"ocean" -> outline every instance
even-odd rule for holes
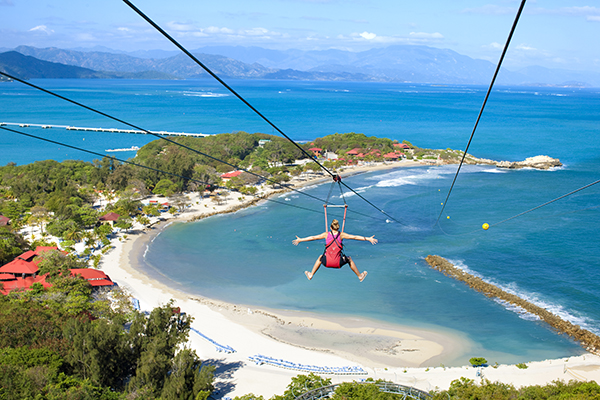
[[[191,293],[236,303],[280,309],[307,311],[321,315],[357,316],[385,322],[441,330],[466,336],[473,344],[464,360],[444,360],[445,365],[465,364],[469,356],[485,356],[491,363],[524,362],[582,354],[580,346],[529,315],[488,298],[429,268],[423,259],[430,254],[440,255],[476,275],[600,335],[600,295],[599,204],[600,184],[513,219],[509,218],[598,180],[600,173],[600,89],[580,88],[497,87],[492,93],[468,153],[478,157],[514,161],[541,154],[559,158],[565,166],[551,170],[502,170],[488,166],[463,166],[443,213],[439,214],[458,166],[429,166],[372,172],[345,178],[344,182],[398,221],[391,221],[352,193],[343,193],[349,206],[346,231],[379,239],[377,246],[347,240],[346,251],[369,276],[360,284],[350,270],[321,269],[310,283],[304,276],[324,247],[316,241],[292,246],[295,235],[303,237],[324,231],[323,203],[297,193],[288,193],[276,199],[285,204],[269,202],[235,213],[186,224],[174,223],[153,240],[144,255],[149,273]],[[303,141],[334,133],[354,132],[412,142],[419,147],[465,149],[487,88],[475,86],[340,82],[236,81],[227,82],[294,140]],[[248,132],[272,133],[273,129],[213,81],[36,80],[32,82],[149,130],[199,133]],[[1,122],[121,128],[118,124],[17,83],[1,83],[0,88]],[[93,160],[92,156],[2,131],[0,162],[22,164],[48,158]],[[29,127],[17,129],[95,151],[144,145],[155,138],[142,135],[80,132]],[[302,189],[324,199],[331,185],[327,183]],[[133,157],[135,153],[122,152],[116,157]],[[480,228],[484,222],[492,226],[487,232]],[[307,207],[311,212],[284,204]],[[338,189],[335,201],[342,203]]]

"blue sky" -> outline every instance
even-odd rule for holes
[[[441,48],[448,48],[471,57],[497,62],[500,53],[521,0],[432,0],[414,1],[392,0],[227,0],[213,1],[191,0],[132,0],[136,5],[189,49],[212,45],[258,46],[275,49],[323,50],[333,48],[357,51],[397,44],[418,44]],[[0,48],[11,48],[21,45],[68,48],[103,46],[125,51],[161,49],[170,50],[175,49],[121,0],[0,0]],[[598,70],[600,66],[600,2],[591,0],[528,0],[504,66],[514,69],[530,65],[579,70]]]

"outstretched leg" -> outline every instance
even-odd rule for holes
[[[320,255],[316,261],[311,272],[305,271],[305,274],[309,281],[310,280],[311,280],[319,268],[322,262],[321,263],[322,257],[322,255]]]
[[[350,258],[352,257],[348,257],[350,267],[352,270],[357,276],[361,282],[364,280],[367,275],[367,271],[362,271],[364,272],[360,273],[356,265],[352,259]]]

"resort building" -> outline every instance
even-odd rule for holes
[[[321,148],[313,147],[314,148],[310,148],[309,151],[313,152],[314,157],[317,158],[321,156],[322,149]]]
[[[6,217],[2,215],[0,215],[0,226],[5,226],[9,224],[10,222],[10,218]]]
[[[104,223],[108,223],[112,226],[113,226],[120,216],[119,214],[112,212],[109,213],[104,215],[99,218],[99,222]]]
[[[46,247],[38,246],[35,251],[28,251],[22,254],[0,268],[0,293],[5,295],[14,290],[31,290],[31,286],[35,283],[39,283],[45,288],[52,286],[50,282],[46,282],[47,274],[42,275],[38,275],[39,270],[37,257],[46,251],[58,250],[57,247]],[[71,276],[79,276],[88,281],[92,287],[113,286],[114,284],[108,275],[99,270],[84,268],[80,269],[70,269]]]
[[[226,181],[234,177],[236,177],[242,174],[243,171],[237,170],[238,171],[234,171],[221,175],[221,179],[224,181]]]

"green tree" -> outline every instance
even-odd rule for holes
[[[136,366],[135,373],[128,385],[130,391],[147,390],[154,396],[160,395],[164,385],[166,377],[172,366],[171,362],[175,356],[178,346],[186,341],[192,319],[185,314],[174,313],[172,309],[172,301],[163,307],[155,308],[147,318],[142,314],[137,314],[131,324],[129,332],[131,336],[131,347],[134,359],[138,360]]]
[[[0,265],[3,265],[11,261],[25,251],[29,249],[27,243],[21,235],[13,231],[9,227],[5,226],[0,226]]]
[[[299,375],[291,379],[291,382],[282,396],[275,396],[272,400],[293,400],[300,395],[311,390],[330,385],[331,383],[331,379],[322,377],[311,372],[309,375]]]
[[[114,225],[114,226],[127,231],[133,226],[131,218],[122,216],[120,216]]]
[[[147,206],[143,206],[142,210],[143,214],[150,216],[154,216],[155,217],[160,215],[160,213],[157,206],[155,205],[145,205]]]
[[[170,179],[164,178],[159,181],[156,185],[153,190],[153,193],[156,194],[165,196],[169,196],[176,192],[177,191],[177,187]]]
[[[194,351],[189,349],[184,349],[179,351],[173,360],[167,379],[165,381],[161,394],[161,399],[168,400],[195,400],[197,394],[201,391],[207,391],[211,392],[213,389],[212,382],[215,366],[205,366],[201,368],[201,362],[197,357]]]

